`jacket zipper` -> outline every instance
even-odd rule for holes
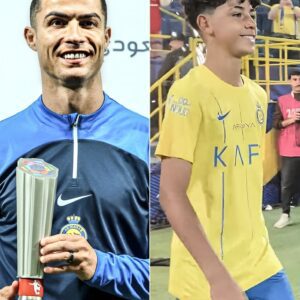
[[[79,113],[76,117],[75,121],[72,126],[73,128],[73,172],[72,177],[73,179],[77,179],[78,173],[78,124],[80,116]]]

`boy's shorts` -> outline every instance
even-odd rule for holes
[[[246,291],[246,294],[249,300],[295,300],[293,294],[292,289],[288,280],[287,276],[284,271],[281,271],[276,274],[257,285],[253,287]]]

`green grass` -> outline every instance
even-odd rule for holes
[[[168,287],[168,277],[169,267],[158,267],[154,266],[156,267],[151,267],[151,300],[164,300],[175,299],[169,295],[167,291]],[[165,229],[151,231],[150,242],[150,258],[165,258],[170,257],[170,247],[169,247],[171,239],[171,231],[170,227]]]
[[[277,229],[272,226],[277,220],[280,214],[280,210],[277,209],[269,212],[264,213],[266,224],[269,231],[270,242],[281,261],[283,265],[291,283],[296,299],[300,300],[300,271],[299,273],[300,265],[300,238],[299,234],[300,226],[300,207],[292,209],[291,214],[293,223],[289,226],[282,229]]]
[[[270,240],[273,247],[283,265],[291,283],[295,295],[297,300],[300,300],[300,238],[299,234],[300,226],[300,207],[292,209],[292,216],[293,224],[283,229],[277,229],[273,228],[273,224],[276,222],[281,212],[279,209],[271,211],[264,212],[267,228],[268,226]],[[174,298],[169,295],[167,291],[168,281],[168,267],[151,267],[151,300],[170,300]],[[167,228],[161,230],[151,231],[151,239],[150,258],[160,258],[169,257],[169,248],[171,237],[171,228]]]

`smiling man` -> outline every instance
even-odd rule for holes
[[[261,209],[262,191],[262,149],[266,125],[267,96],[263,89],[244,76],[240,75],[242,57],[253,52],[255,48],[256,25],[254,19],[254,8],[258,1],[238,0],[184,0],[183,2],[188,19],[193,27],[198,30],[207,46],[207,54],[205,64],[195,68],[171,87],[167,100],[166,113],[156,153],[162,157],[160,197],[161,203],[175,232],[172,240],[169,290],[177,299],[226,300],[258,299],[265,300],[292,300],[293,296],[290,285],[279,261],[270,245]]]
[[[45,299],[147,299],[149,283],[148,236],[148,121],[139,115],[126,109],[103,92],[100,70],[103,62],[104,52],[109,42],[111,31],[106,25],[107,11],[105,0],[33,0],[30,7],[31,27],[25,27],[25,38],[30,48],[37,52],[41,71],[42,85],[42,95],[28,108],[12,117],[1,122],[0,153],[1,160],[0,171],[0,271],[0,300],[14,299],[18,289],[16,278],[16,269],[17,265],[15,168],[17,160],[21,157],[32,157],[41,158],[60,169],[57,190],[57,200],[54,214],[52,236],[41,240],[41,261],[45,266]]]

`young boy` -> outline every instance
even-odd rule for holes
[[[255,1],[239,0],[184,0],[185,11],[192,26],[198,30],[207,46],[207,55],[205,64],[195,68],[186,76],[174,84],[169,93],[166,110],[166,114],[156,154],[162,157],[161,185],[160,197],[162,205],[175,232],[171,247],[170,292],[180,300],[243,300],[246,294],[249,299],[274,300],[294,300],[289,283],[280,263],[270,245],[261,210],[262,186],[262,152],[266,121],[267,96],[263,89],[245,77],[240,75],[242,57],[253,52],[255,45],[256,26],[253,20]]]

